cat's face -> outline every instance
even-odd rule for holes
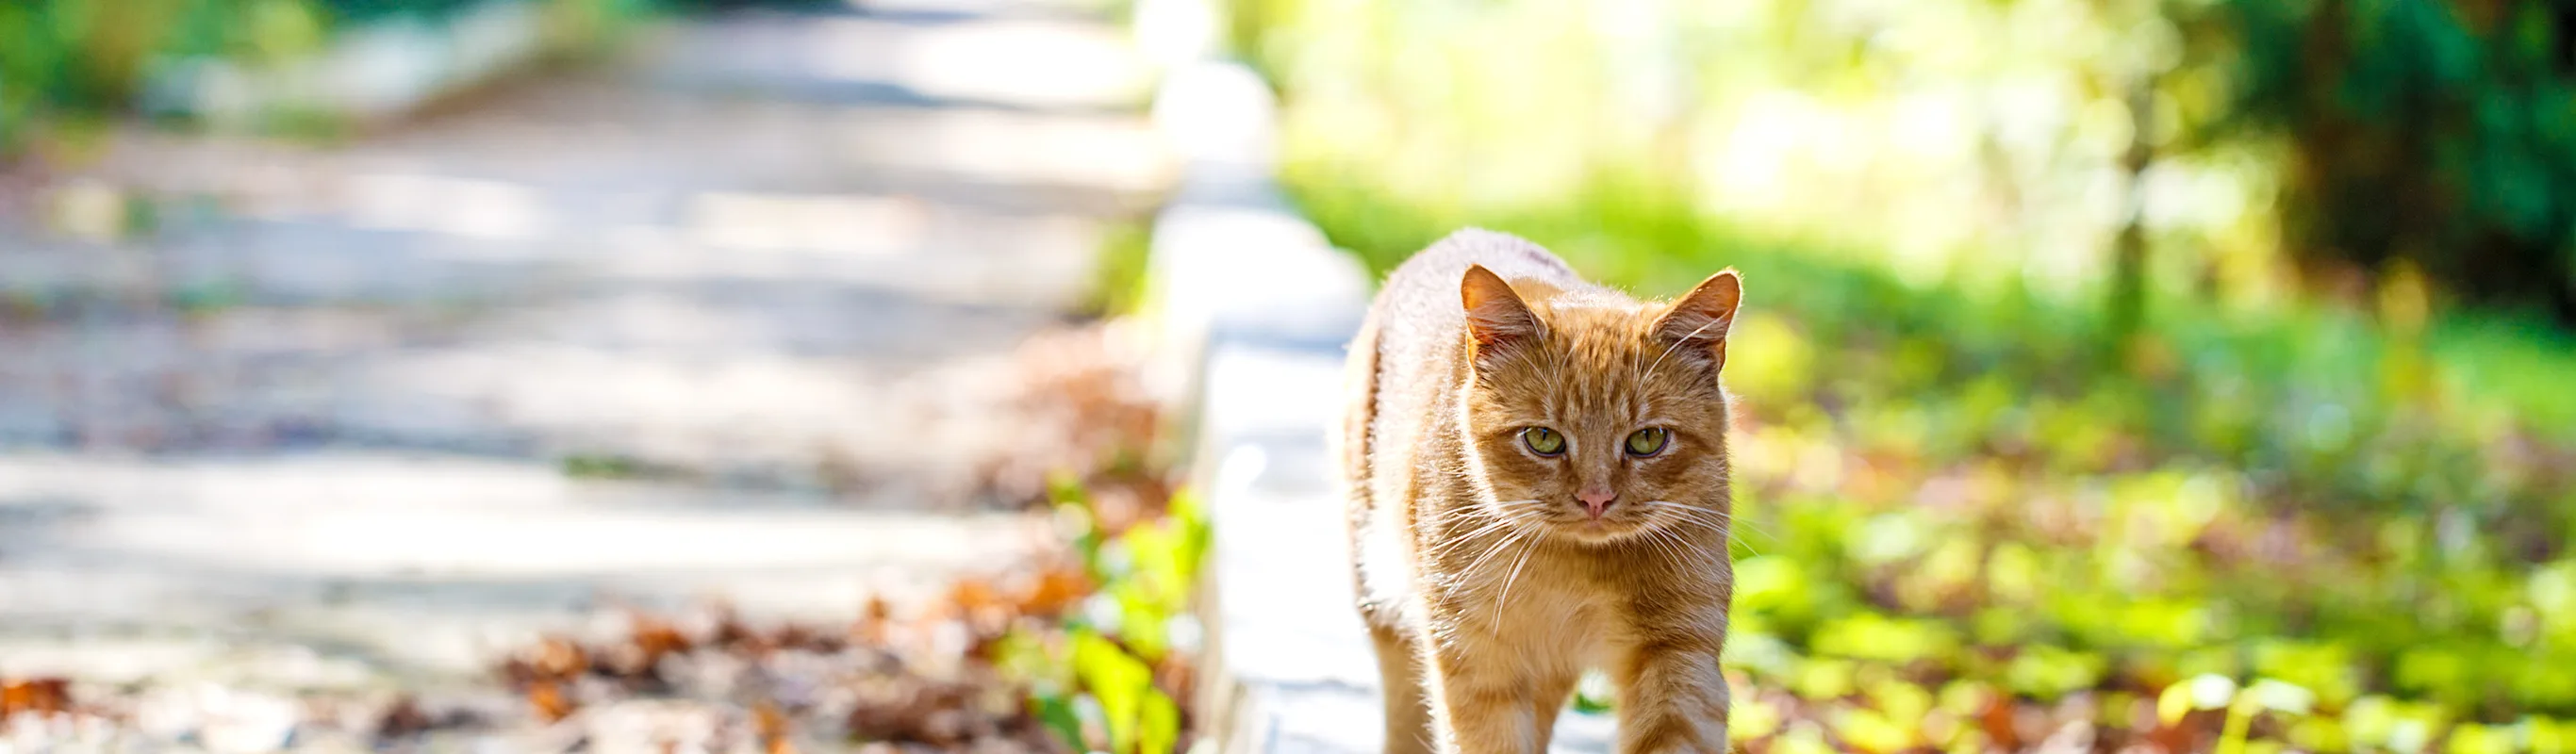
[[[1472,452],[1496,500],[1494,514],[1589,544],[1647,535],[1674,527],[1725,527],[1728,409],[1719,384],[1727,329],[1741,294],[1734,272],[1721,272],[1673,304],[1640,303],[1610,294],[1557,291],[1528,283],[1518,293],[1481,267],[1470,270],[1462,286],[1475,378],[1464,387],[1465,420]]]

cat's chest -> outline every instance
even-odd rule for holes
[[[1499,635],[1516,635],[1532,644],[1563,644],[1567,650],[1593,643],[1610,615],[1609,595],[1587,575],[1553,558],[1540,557],[1514,568],[1467,574],[1461,585],[1465,588],[1460,596],[1471,614],[1483,616],[1486,630]]]
[[[1532,661],[1546,657],[1567,667],[1581,667],[1595,664],[1612,632],[1609,612],[1593,594],[1571,591],[1557,593],[1539,592],[1524,598],[1516,592],[1510,603],[1495,606],[1489,613],[1488,629],[1502,645],[1515,647]]]

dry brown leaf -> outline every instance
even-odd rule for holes
[[[967,684],[924,681],[918,678],[907,678],[875,689],[853,708],[847,723],[853,735],[867,739],[949,746],[991,736],[999,731],[999,725],[974,705],[974,689]]]
[[[1035,616],[1053,616],[1061,614],[1078,603],[1095,589],[1087,575],[1081,568],[1068,564],[1060,564],[1041,571],[1031,588],[1020,598],[1018,609],[1019,614]]]
[[[68,680],[56,677],[0,680],[0,721],[22,712],[38,714],[54,714],[68,711],[71,706]]]
[[[989,635],[1005,630],[1016,614],[1011,601],[1005,599],[991,583],[982,579],[969,578],[958,581],[950,591],[948,605],[955,613],[976,635]]]
[[[565,691],[562,685],[549,679],[532,684],[526,692],[526,697],[541,720],[549,723],[558,722],[568,717],[577,710],[578,706]]]
[[[861,615],[853,625],[850,633],[853,640],[866,646],[883,647],[891,641],[891,605],[881,596],[871,596]]]
[[[2015,706],[2010,698],[2003,695],[1989,693],[1985,707],[1980,716],[1981,725],[1991,741],[2006,750],[2017,750],[2019,743],[2015,722]]]
[[[789,720],[772,702],[762,701],[754,708],[754,720],[761,747],[766,754],[793,754],[796,750],[788,738]]]
[[[692,642],[667,621],[639,613],[634,616],[631,630],[633,643],[647,655],[657,660],[670,654],[689,652],[692,648]]]
[[[683,654],[693,649],[693,643],[670,622],[642,613],[634,613],[630,620],[630,631],[626,641],[594,653],[602,656],[602,661],[595,663],[611,675],[631,683],[651,684],[658,682],[658,668],[664,659],[674,654]]]
[[[433,720],[419,708],[415,699],[407,694],[398,698],[381,714],[375,727],[377,736],[385,738],[400,738],[409,737],[428,730],[434,725]]]
[[[831,653],[839,651],[847,643],[843,637],[819,630],[805,624],[790,623],[777,628],[772,639],[772,645],[783,649],[819,653]]]
[[[772,637],[743,622],[730,606],[719,606],[716,611],[718,616],[716,631],[711,643],[732,652],[738,653],[750,658],[765,657],[778,646]]]
[[[570,640],[559,637],[548,637],[540,642],[530,658],[529,665],[539,679],[556,680],[568,680],[581,674],[589,665],[588,654],[580,645]]]

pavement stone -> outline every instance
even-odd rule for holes
[[[1173,176],[1161,137],[1140,110],[1152,72],[1093,9],[1048,3],[910,0],[807,15],[748,13],[668,24],[611,65],[524,78],[346,144],[323,146],[139,131],[117,135],[104,157],[0,218],[0,571],[0,673],[65,672],[96,679],[210,680],[280,689],[368,687],[479,675],[500,647],[586,620],[611,600],[666,606],[720,593],[752,615],[846,617],[871,593],[904,594],[958,572],[997,567],[1044,537],[987,484],[993,459],[1027,451],[1025,340],[1058,329],[1089,284],[1099,237],[1157,204]],[[99,197],[151,209],[153,228],[119,235],[60,212]]]

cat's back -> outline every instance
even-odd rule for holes
[[[1444,357],[1456,346],[1464,320],[1460,284],[1468,268],[1481,265],[1507,281],[1540,280],[1562,290],[1585,285],[1566,263],[1533,242],[1508,234],[1472,228],[1455,232],[1414,255],[1390,273],[1372,307],[1370,319],[1381,341],[1380,372],[1422,367]]]

